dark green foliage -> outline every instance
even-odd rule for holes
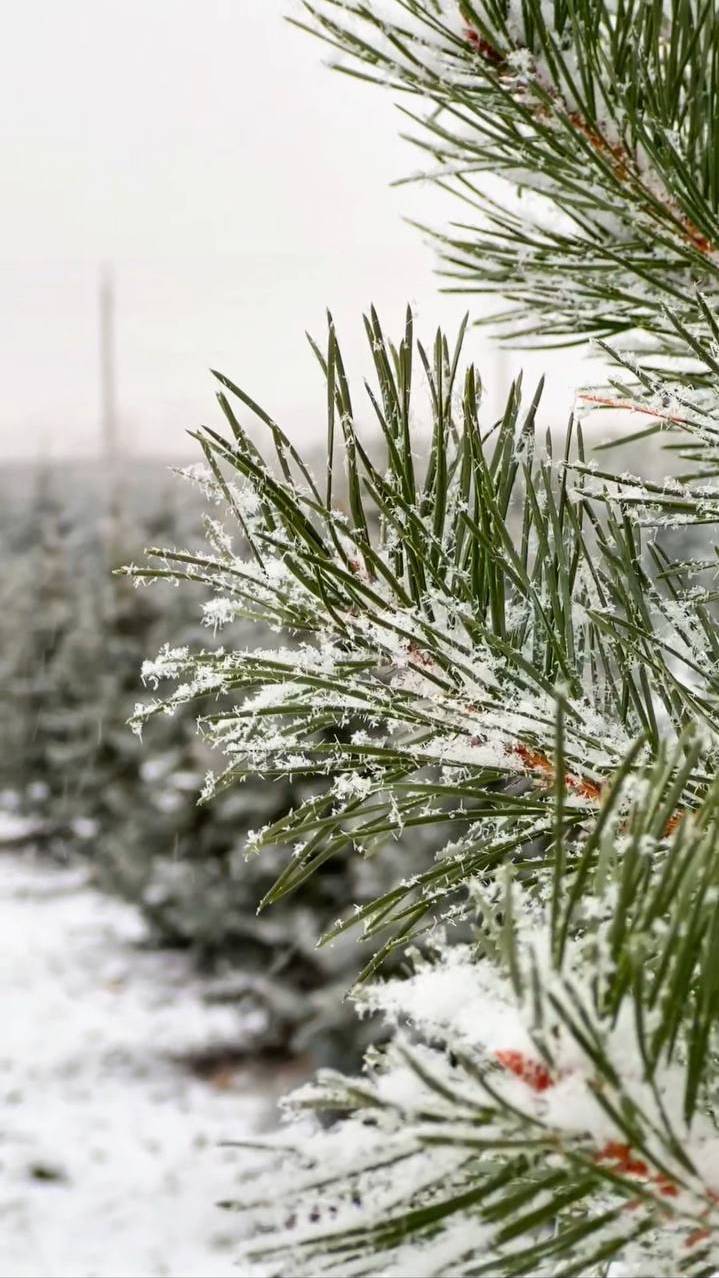
[[[0,661],[4,740],[0,788],[5,800],[31,819],[32,843],[57,858],[82,857],[98,883],[140,907],[156,944],[188,948],[218,983],[218,996],[241,1001],[252,1013],[248,1050],[312,1051],[319,1060],[351,1061],[369,1034],[329,988],[344,992],[362,962],[361,950],[351,942],[320,954],[316,949],[317,936],[334,921],[349,895],[365,900],[385,885],[389,870],[346,860],[327,867],[310,896],[289,902],[271,918],[257,920],[257,902],[270,888],[280,865],[276,856],[245,858],[247,831],[279,819],[309,795],[308,783],[283,781],[269,787],[258,780],[208,806],[197,803],[205,772],[213,763],[212,751],[198,737],[192,708],[157,718],[141,744],[127,723],[142,692],[138,675],[144,658],[170,636],[194,643],[213,641],[200,621],[201,586],[180,591],[164,583],[149,591],[111,573],[111,565],[140,556],[147,541],[183,542],[199,535],[203,502],[191,486],[168,474],[159,484],[156,472],[128,468],[115,516],[108,521],[104,478],[99,471],[24,473],[7,478],[6,520],[0,519],[0,533],[7,570],[3,581],[0,617]],[[248,639],[241,621],[233,633]],[[253,639],[274,642],[265,632]]]
[[[361,921],[378,946],[358,1001],[386,1014],[395,1032],[384,1050],[368,1054],[362,1079],[323,1075],[294,1099],[296,1111],[339,1110],[339,1124],[282,1133],[279,1160],[233,1206],[251,1208],[257,1236],[249,1252],[274,1274],[581,1275],[713,1275],[719,1263],[717,1119],[717,784],[719,701],[716,570],[719,247],[719,14],[714,0],[555,0],[305,0],[303,23],[343,53],[343,69],[407,94],[438,183],[458,195],[473,218],[437,235],[450,287],[502,297],[497,323],[507,334],[551,343],[623,336],[612,381],[579,402],[635,409],[647,420],[636,441],[657,437],[683,464],[667,478],[632,474],[587,456],[574,421],[563,446],[534,442],[534,406],[512,386],[501,422],[483,420],[476,373],[470,366],[459,394],[458,359],[440,334],[430,354],[414,344],[411,315],[401,342],[388,342],[373,311],[366,322],[377,377],[368,394],[386,445],[387,465],[377,468],[357,427],[333,324],[319,357],[328,383],[328,480],[320,489],[275,422],[240,388],[221,377],[225,428],[197,432],[210,470],[249,538],[253,557],[242,560],[218,542],[207,557],[158,550],[142,576],[202,576],[217,593],[217,614],[274,618],[298,646],[283,652],[164,650],[152,673],[177,685],[138,717],[197,700],[205,736],[227,755],[216,793],[253,775],[330,778],[331,790],[260,831],[252,842],[262,854],[284,841],[287,860],[267,900],[279,904],[347,850],[381,852],[387,834],[426,823],[445,834],[437,862],[344,917],[330,936]],[[462,949],[433,942],[405,981],[375,979],[386,956],[443,919],[474,921],[473,943]],[[423,364],[435,431],[427,464],[413,450],[414,365]],[[236,415],[236,399],[266,426],[271,447],[262,453]],[[350,513],[334,501],[339,443],[343,444]],[[693,559],[686,528],[707,533],[705,559]],[[233,709],[216,715],[206,701],[231,692]]]
[[[304,0],[305,25],[345,55],[341,68],[400,91],[403,109],[414,127],[413,139],[430,159],[435,182],[458,198],[458,220],[436,236],[449,289],[503,298],[495,319],[502,332],[552,345],[643,329],[660,352],[680,349],[673,326],[659,307],[670,307],[689,326],[702,319],[692,289],[698,282],[712,304],[719,292],[719,33],[714,0],[622,1],[618,6],[602,0],[524,0],[509,5],[508,0],[391,0],[372,5],[360,0]],[[514,201],[511,187],[525,198]]]

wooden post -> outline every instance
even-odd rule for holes
[[[121,459],[123,452],[119,435],[119,417],[117,405],[116,365],[115,293],[112,272],[107,266],[101,271],[99,287],[100,430],[99,448],[103,472],[102,481],[105,493],[104,528],[104,540],[108,569],[108,583],[110,582],[109,571],[116,566],[121,553],[124,474]]]
[[[117,454],[117,414],[116,403],[114,286],[112,276],[109,270],[105,269],[101,275],[99,300],[100,340],[100,389],[101,411],[101,448],[103,459],[107,462],[113,462]]]

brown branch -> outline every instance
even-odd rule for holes
[[[504,66],[506,63],[506,58],[492,45],[485,39],[480,34],[475,28],[468,26],[464,29],[465,37],[474,50],[486,61],[495,67]]]
[[[633,174],[634,166],[633,158],[624,146],[618,143],[611,143],[577,111],[571,112],[567,110],[559,92],[554,90],[555,99],[564,107],[567,120],[589,143],[596,152],[609,160],[615,175],[621,184],[625,184]],[[715,247],[708,237],[682,212],[673,197],[667,193],[667,197],[662,203],[666,212],[677,221],[687,241],[705,257],[714,253]],[[506,55],[485,39],[474,27],[468,26],[464,30],[465,39],[484,61],[496,69],[505,68],[507,61]],[[540,118],[549,116],[549,111],[542,107],[538,113]]]
[[[552,783],[556,775],[554,765],[545,755],[519,742],[519,744],[506,747],[506,751],[519,757],[529,771],[543,773]],[[565,779],[566,786],[583,797],[595,801],[601,799],[604,789],[595,781],[566,772]]]
[[[643,1159],[637,1158],[629,1145],[616,1142],[608,1142],[595,1157],[596,1163],[610,1163],[610,1170],[623,1176],[633,1177],[657,1186],[660,1194],[665,1197],[677,1197],[679,1193],[678,1187],[664,1173],[650,1170],[649,1166]]]
[[[618,410],[630,411],[668,421],[675,424],[686,425],[690,423],[687,419],[653,408],[630,401],[620,400],[609,397],[605,397],[587,393],[577,392],[577,398],[583,401]]]
[[[502,1050],[495,1053],[496,1060],[504,1067],[527,1084],[531,1090],[540,1093],[554,1086],[556,1082],[545,1065],[528,1057],[518,1050]]]

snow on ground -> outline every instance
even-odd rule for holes
[[[144,930],[133,909],[88,887],[79,871],[58,868],[3,850],[0,866],[0,1278],[154,1278],[161,1275],[192,1278],[238,1274],[233,1264],[241,1218],[221,1212],[215,1202],[233,1195],[243,1152],[220,1147],[220,1142],[254,1135],[274,1123],[272,1088],[258,1073],[223,1070],[205,1081],[175,1062],[178,1056],[219,1045],[237,1048],[242,1042],[242,1024],[236,1010],[202,1002],[202,986],[185,956],[138,949]]]

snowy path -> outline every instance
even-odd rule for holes
[[[45,1278],[152,1278],[162,1275],[190,1278],[234,1275],[238,1218],[218,1211],[215,1201],[231,1196],[241,1152],[219,1148],[220,1141],[254,1134],[274,1121],[270,1090],[250,1073],[218,1076],[213,1086],[172,1063],[173,1056],[210,1046],[241,1043],[241,1024],[234,1010],[202,1003],[201,986],[184,956],[137,950],[143,927],[132,910],[84,885],[76,871],[56,869],[5,850],[0,853],[0,1277]]]

